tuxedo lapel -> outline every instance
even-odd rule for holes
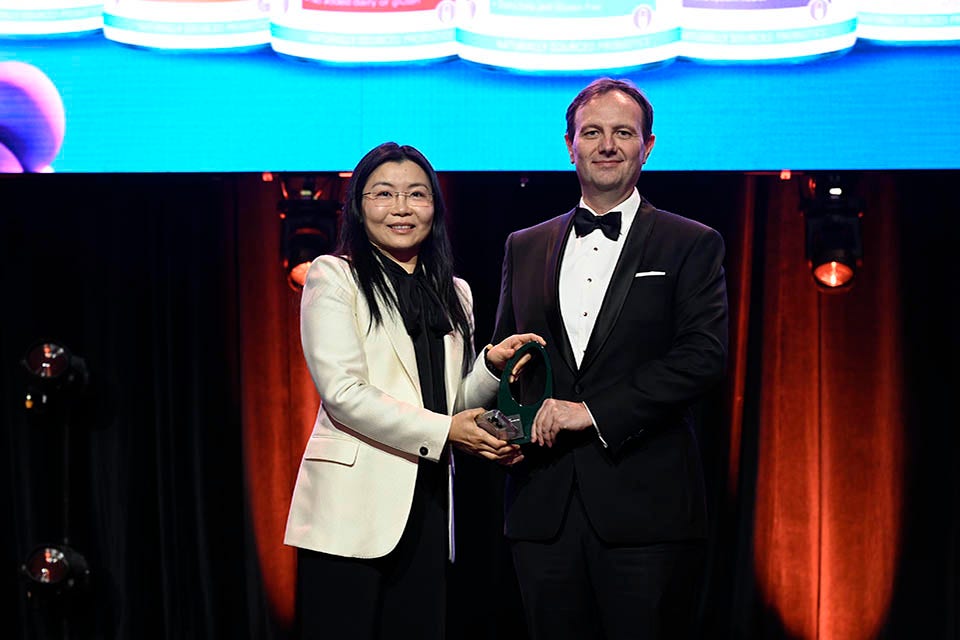
[[[545,308],[548,325],[552,334],[558,342],[557,348],[565,364],[573,371],[577,370],[576,362],[563,321],[559,303],[559,288],[560,264],[568,236],[570,231],[575,210],[572,210],[565,215],[560,217],[556,224],[552,226],[548,240],[549,253],[543,281]]]
[[[642,261],[646,245],[654,226],[654,217],[651,213],[653,208],[643,199],[634,219],[604,297],[598,317],[588,342],[581,365],[581,370],[587,369],[603,346],[618,318],[638,268]]]

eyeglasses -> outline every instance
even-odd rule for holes
[[[373,202],[375,206],[390,206],[396,204],[400,196],[406,197],[408,205],[415,207],[424,207],[428,206],[432,203],[433,197],[429,191],[422,189],[418,189],[410,192],[383,190],[372,191],[363,193],[362,195]]]

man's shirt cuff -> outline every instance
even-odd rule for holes
[[[597,425],[596,421],[589,408],[585,402],[581,402],[581,403],[587,411],[590,416],[590,418],[599,439],[604,448],[608,448],[608,445],[604,439]]]

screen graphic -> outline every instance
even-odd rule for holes
[[[0,77],[0,145],[4,171],[115,172],[343,171],[351,169],[366,150],[388,139],[419,147],[441,171],[547,171],[571,169],[563,140],[565,107],[584,85],[602,75],[630,78],[647,93],[655,108],[656,149],[646,167],[651,170],[775,171],[782,169],[950,169],[960,165],[960,0],[288,0],[0,0],[0,68],[16,77]],[[29,151],[23,131],[62,109],[63,125],[49,124],[42,152]],[[48,81],[43,100],[29,96],[22,75],[26,66]]]

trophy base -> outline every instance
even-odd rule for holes
[[[498,409],[492,409],[477,417],[476,422],[479,426],[499,439],[509,442],[516,440],[521,439],[525,436],[520,416],[516,415],[512,416],[508,416]]]

